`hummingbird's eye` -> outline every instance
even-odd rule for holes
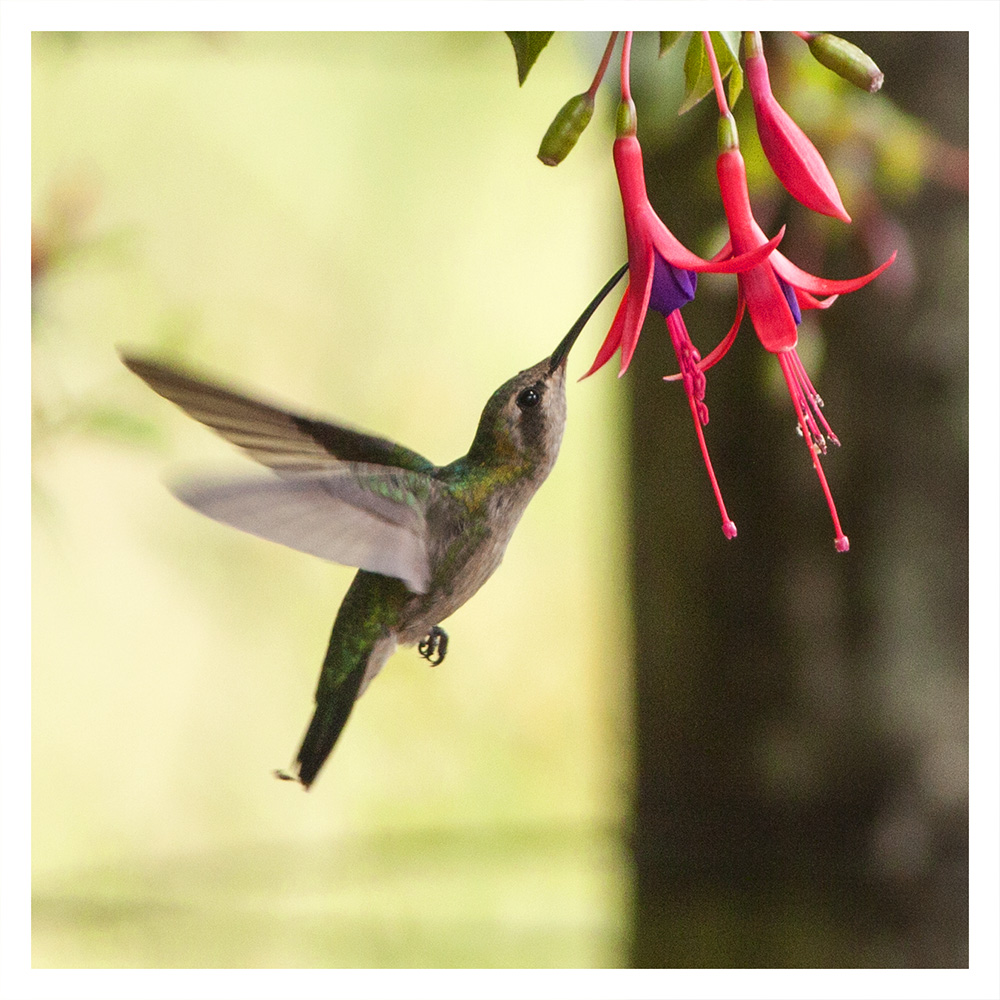
[[[540,393],[533,385],[522,390],[517,397],[516,401],[518,405],[522,410],[533,407],[540,401]]]

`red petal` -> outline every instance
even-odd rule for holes
[[[717,347],[704,357],[698,367],[703,371],[713,366],[721,360],[732,346],[742,321],[745,309],[745,301],[741,288],[738,292],[737,312],[732,327]]]
[[[630,297],[627,305],[621,340],[621,363],[619,377],[625,374],[637,344],[648,306],[654,274],[651,251],[641,295],[637,293]],[[642,274],[635,274],[637,280],[642,280]],[[632,285],[630,271],[630,288],[637,287]]]
[[[784,234],[784,227],[770,242],[760,233],[762,246],[755,247],[743,255],[723,260],[707,261],[686,248],[670,231],[655,212],[649,202],[645,187],[641,149],[635,136],[625,136],[615,140],[613,152],[622,201],[631,260],[633,243],[648,240],[662,257],[673,266],[699,272],[736,273],[747,270],[763,261],[780,242]]]
[[[594,373],[605,365],[620,345],[626,308],[629,297],[630,286],[628,286],[618,308],[612,324],[605,338],[591,367],[579,380],[581,381]]]
[[[766,62],[763,55],[753,55],[746,58],[746,74],[753,101],[759,137],[766,156],[773,170],[790,194],[807,207],[820,213],[836,217],[848,223],[852,220],[844,208],[838,189],[821,155],[806,135],[775,99],[771,90]]]
[[[837,295],[832,295],[823,299],[818,299],[807,292],[797,288],[793,288],[800,309],[827,309],[840,297]]]
[[[776,353],[793,349],[797,341],[797,326],[771,265],[766,264],[738,276],[756,334],[767,351]]]
[[[733,248],[745,251],[766,242],[766,238],[754,220],[750,203],[747,184],[745,163],[739,148],[722,151],[718,156],[716,163],[717,174],[723,205],[729,228]]]
[[[658,217],[650,210],[656,225],[650,224],[650,238],[656,251],[673,266],[699,272],[724,273],[738,273],[746,271],[759,264],[769,256],[781,241],[785,232],[785,226],[769,241],[762,237],[761,245],[757,246],[743,254],[725,259],[719,259],[720,253],[711,261],[704,260],[685,248],[670,232]]]
[[[726,244],[711,258],[713,262],[725,259],[732,255],[732,245],[731,240],[727,240]]]
[[[771,256],[771,263],[777,273],[787,282],[795,288],[817,295],[832,295],[852,292],[862,287],[875,278],[893,263],[896,257],[895,251],[883,264],[868,274],[853,279],[839,280],[824,279],[804,271],[793,264],[777,250]]]
[[[619,137],[615,141],[613,147],[613,157],[623,205],[627,216],[630,210],[637,210],[649,204],[644,177],[644,171],[641,147],[636,137],[632,135]]]

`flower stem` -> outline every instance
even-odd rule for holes
[[[592,83],[587,92],[588,96],[593,99],[602,80],[610,59],[612,51],[618,36],[618,32],[616,31],[611,33],[601,61]]]
[[[791,32],[808,43],[815,37],[816,33],[814,32],[796,31]]]
[[[709,31],[702,31],[701,33],[709,62],[720,115],[725,117],[730,113],[723,88],[722,79]]]
[[[630,55],[632,36],[633,32],[627,30],[624,37],[621,58],[621,91],[623,103],[631,103],[630,82]]]

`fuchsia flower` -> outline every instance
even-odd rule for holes
[[[629,264],[629,284],[609,331],[586,377],[601,368],[619,348],[621,352],[620,375],[627,370],[649,307],[664,315],[681,371],[667,379],[682,379],[705,464],[722,517],[724,535],[735,538],[736,526],[728,516],[710,460],[702,429],[709,421],[705,397],[705,371],[720,360],[731,347],[746,309],[764,348],[777,356],[795,409],[799,430],[805,439],[834,524],[837,551],[849,549],[819,457],[827,451],[827,440],[840,444],[821,412],[823,405],[795,349],[802,309],[828,308],[839,295],[861,288],[893,263],[896,253],[868,275],[846,280],[830,280],[804,272],[775,249],[785,230],[769,241],[753,217],[734,120],[726,104],[716,58],[707,31],[703,33],[720,112],[718,179],[731,239],[711,261],[705,261],[682,246],[653,211],[646,192],[641,151],[636,135],[636,119],[628,82],[631,32],[626,33],[622,49],[621,92],[614,155],[625,219]],[[815,147],[773,99],[757,33],[748,33],[747,64],[762,143],[776,173],[791,193],[810,208],[850,221],[831,176]],[[739,280],[736,319],[723,341],[704,360],[693,345],[679,309],[694,298],[698,271],[734,272]]]
[[[848,551],[849,542],[841,527],[835,505],[819,457],[826,449],[827,439],[840,444],[821,412],[823,403],[813,386],[796,351],[797,326],[801,319],[801,309],[827,308],[839,294],[853,291],[865,285],[893,263],[896,253],[867,275],[847,280],[829,280],[807,273],[794,265],[777,250],[763,263],[738,275],[738,298],[736,322],[727,339],[700,365],[704,369],[718,361],[728,350],[746,308],[762,345],[777,356],[793,402],[800,430],[809,447],[812,461],[826,498],[836,533],[835,545],[838,551]],[[766,237],[753,217],[747,186],[745,165],[736,140],[735,124],[727,110],[720,127],[720,143],[723,147],[717,158],[717,171],[724,208],[730,226],[732,252],[743,254],[765,243]],[[815,295],[830,296],[820,301]]]
[[[617,350],[621,349],[620,375],[625,373],[633,355],[645,316],[649,308],[668,316],[694,298],[698,272],[716,272],[733,273],[749,269],[763,261],[784,235],[783,228],[774,239],[754,246],[748,254],[726,255],[728,259],[705,260],[693,253],[677,240],[653,210],[646,191],[641,148],[635,133],[635,111],[631,101],[623,102],[618,116],[625,119],[627,132],[615,140],[613,154],[622,199],[629,263],[629,283],[611,327],[592,366],[584,377],[591,375],[604,365]]]
[[[759,32],[745,32],[746,75],[753,103],[759,137],[766,156],[774,172],[789,193],[807,207],[819,213],[836,217],[849,224],[851,220],[843,205],[838,189],[822,157],[808,137],[784,110],[773,96]]]
[[[679,309],[694,298],[698,272],[740,273],[761,264],[785,234],[783,228],[774,239],[754,246],[747,254],[732,255],[729,245],[710,262],[701,258],[682,245],[654,212],[646,191],[641,147],[636,136],[636,116],[628,85],[631,32],[627,32],[622,46],[622,99],[618,113],[618,136],[614,144],[613,154],[622,200],[628,250],[629,284],[605,340],[585,378],[597,371],[620,349],[621,353],[620,376],[626,372],[636,347],[646,313],[650,308],[666,317],[667,326],[677,357],[704,461],[721,514],[724,534],[731,539],[737,534],[735,523],[728,516],[707,450],[702,427],[710,421],[705,401],[705,377],[699,366],[701,357],[691,340]]]

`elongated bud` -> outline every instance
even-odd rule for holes
[[[560,164],[570,152],[591,119],[594,109],[594,98],[588,91],[573,97],[563,105],[548,128],[541,142],[537,155],[543,164],[553,166]]]
[[[766,156],[773,170],[787,191],[800,202],[814,211],[850,222],[850,217],[844,207],[836,185],[822,157],[811,141],[780,105],[771,91],[767,65],[763,53],[759,32],[745,32],[746,73],[754,107],[759,137]]]
[[[882,86],[884,75],[872,59],[862,50],[850,42],[832,34],[826,33],[818,33],[811,36],[808,40],[810,50],[817,61],[860,89],[873,93],[877,92]]]

